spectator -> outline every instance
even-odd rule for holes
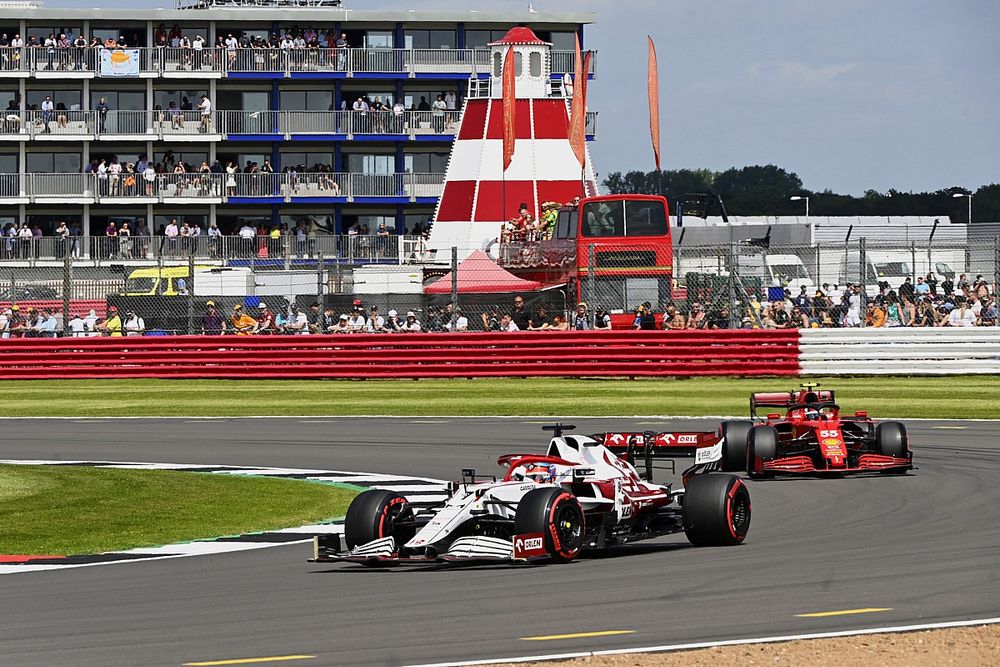
[[[306,315],[307,326],[310,334],[317,334],[322,333],[322,320],[323,316],[320,310],[320,306],[316,301],[309,305],[309,311]]]
[[[354,306],[348,320],[348,326],[351,333],[360,333],[364,331],[367,323],[362,307],[359,304]]]
[[[256,333],[257,329],[257,321],[245,313],[242,304],[236,304],[233,308],[233,314],[231,318],[231,323],[235,333],[238,335],[250,335]]]
[[[499,330],[502,332],[513,332],[520,331],[518,325],[514,322],[509,314],[503,314],[500,319]]]
[[[53,338],[57,337],[58,333],[58,321],[53,313],[47,309],[43,309],[40,313],[34,328],[38,337]]]
[[[268,335],[276,333],[273,313],[269,310],[266,303],[260,302],[258,306],[257,329],[258,334]]]
[[[930,294],[930,286],[925,280],[923,276],[917,276],[917,283],[914,287],[913,291],[916,296],[924,296]]]
[[[105,97],[102,96],[99,101],[96,110],[98,113],[98,132],[102,134],[106,132],[106,126],[108,113],[110,109]]]
[[[977,323],[976,315],[969,305],[968,300],[961,296],[956,299],[957,305],[951,310],[946,322],[946,326],[957,327],[974,327]],[[957,287],[962,290],[962,284],[964,279],[966,290],[968,287],[968,283],[963,273]]]
[[[122,321],[119,315],[117,307],[112,305],[108,309],[108,315],[106,319],[103,323],[97,325],[97,328],[103,335],[113,337],[122,337]]]
[[[126,336],[142,336],[145,332],[145,321],[130,309],[126,314],[126,319],[123,326]]]
[[[386,325],[385,319],[379,314],[379,310],[377,305],[370,306],[370,312],[369,317],[366,323],[365,331],[369,333],[389,333],[390,329]]]
[[[707,328],[707,323],[706,314],[701,304],[695,301],[692,305],[691,314],[687,322],[686,327],[688,329],[703,329]]]
[[[551,325],[551,320],[544,305],[540,305],[535,313],[529,321],[527,330],[532,331],[540,331],[548,329]]]
[[[500,331],[501,316],[498,307],[494,304],[488,310],[483,312],[481,317],[485,331]]]
[[[566,320],[562,315],[557,314],[553,316],[552,322],[549,326],[547,330],[554,331],[564,331],[569,330],[569,324]]]
[[[404,332],[413,333],[421,331],[421,322],[416,318],[416,314],[412,311],[407,311],[405,322],[400,326],[400,330]]]
[[[68,325],[71,338],[72,337],[85,337],[87,334],[86,323],[82,315],[78,312],[69,320]],[[0,330],[2,330],[2,326],[0,326]]]
[[[214,301],[206,301],[206,312],[202,319],[202,335],[222,335],[225,331],[225,323],[222,317],[218,312]]]
[[[875,303],[871,302],[867,306],[865,322],[865,327],[884,327],[886,324],[886,314],[884,310]]]
[[[306,314],[300,310],[297,304],[292,304],[290,313],[286,327],[287,332],[296,335],[307,335],[310,333],[308,325],[308,320]]]
[[[571,314],[570,319],[570,328],[574,330],[587,330],[591,329],[586,302],[579,302],[574,313]]]
[[[663,328],[669,330],[682,330],[686,328],[686,322],[684,316],[679,312],[675,306],[669,305],[666,310],[663,319]],[[640,319],[640,329],[642,324]]]
[[[462,332],[468,331],[468,319],[463,315],[460,307],[454,310],[455,317],[451,317],[449,313],[446,326],[449,331]],[[451,312],[451,303],[447,311]]]
[[[530,325],[530,317],[525,308],[525,304],[523,296],[519,295],[514,297],[514,309],[510,317],[517,326],[519,330],[528,330]]]
[[[395,309],[391,309],[387,313],[388,317],[386,324],[390,332],[397,333],[403,331],[402,326],[403,324],[398,317],[398,313]]]
[[[730,311],[728,307],[724,306],[719,309],[713,310],[708,319],[708,323],[707,328],[713,330],[724,329],[728,329],[730,325]]]
[[[610,314],[602,307],[600,305],[595,312],[594,321],[594,330],[610,330],[612,326]]]
[[[212,119],[212,104],[207,95],[202,95],[198,108],[200,112],[201,124],[200,131],[205,134],[211,133]]]
[[[332,333],[345,334],[352,333],[349,324],[349,318],[347,314],[341,314],[337,322],[330,331]]]

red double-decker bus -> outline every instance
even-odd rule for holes
[[[667,200],[663,196],[622,194],[583,198],[576,207],[569,206],[559,209],[556,225],[549,238],[533,238],[532,232],[503,239],[500,244],[498,263],[516,275],[538,281],[547,288],[563,286],[567,287],[567,298],[588,302],[592,310],[601,307],[612,314],[616,326],[629,326],[633,318],[623,316],[647,301],[657,313],[671,300],[672,268],[672,244]]]

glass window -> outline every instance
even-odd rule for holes
[[[71,42],[82,32],[79,27],[68,26],[47,25],[43,26],[27,26],[24,37],[26,44],[33,35],[39,43],[43,44],[45,39],[51,34],[57,39],[62,35],[66,35]]]
[[[515,51],[515,76],[520,77],[523,71],[522,54],[520,51]]]
[[[28,173],[78,173],[82,171],[82,156],[78,153],[37,153],[31,152],[26,155],[26,169]]]
[[[465,40],[466,48],[485,48],[491,42],[499,40],[506,34],[507,30],[467,30]]]
[[[146,99],[145,92],[137,91],[127,91],[123,92],[113,91],[97,91],[91,90],[91,109],[96,109],[102,97],[105,98],[110,110],[146,110]]]
[[[456,32],[453,30],[429,30],[429,48],[436,49],[454,49],[456,46]]]
[[[348,154],[348,170],[353,173],[372,174],[391,174],[395,172],[395,160],[394,155],[360,154]]]
[[[176,151],[171,151],[170,159],[174,165],[180,163],[184,163],[186,167],[196,171],[201,167],[202,162],[207,162],[208,158],[208,154],[204,152]],[[158,151],[153,154],[154,164],[163,165],[166,158],[166,152],[162,151]]]
[[[202,90],[153,90],[154,108],[157,104],[163,109],[169,108],[170,102],[174,102],[179,109],[183,106],[185,98],[193,106],[200,102],[200,96],[209,94],[206,88]]]
[[[366,32],[365,41],[365,48],[393,48],[393,31],[381,31],[371,30]]]
[[[334,161],[332,153],[324,152],[282,152],[280,155],[280,165],[282,170],[290,167],[303,168],[311,171],[315,165],[320,165],[332,167]]]
[[[661,201],[651,200],[639,201],[625,201],[626,219],[626,228],[627,236],[663,236],[667,234],[667,216]]]
[[[547,39],[543,37],[541,38],[552,43],[552,50],[561,51],[559,50],[571,51],[575,51],[575,33],[571,31],[560,32],[554,31],[549,34]]]
[[[493,76],[496,78],[500,78],[502,75],[502,63],[503,61],[501,53],[495,52],[493,55]]]
[[[33,104],[37,110],[46,96],[51,96],[54,104],[57,105],[63,103],[68,110],[80,110],[80,106],[82,101],[82,90],[76,90],[27,89],[25,95],[25,103],[27,109],[31,109]]]
[[[532,77],[540,77],[542,74],[542,64],[541,53],[536,51],[529,54],[529,75]]]

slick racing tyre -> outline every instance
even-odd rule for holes
[[[905,426],[898,422],[888,421],[877,424],[875,430],[875,443],[877,453],[884,455],[902,458],[907,456],[907,436]]]
[[[754,478],[772,476],[771,473],[758,472],[761,463],[777,458],[778,436],[775,427],[764,425],[759,425],[750,429],[748,437],[748,473]]]
[[[543,533],[546,552],[556,561],[567,562],[576,558],[583,546],[585,534],[585,519],[581,505],[575,496],[561,488],[547,487],[530,490],[518,504],[515,515],[514,528],[514,535]]]
[[[401,541],[394,522],[402,516],[410,513],[409,503],[403,496],[393,491],[378,489],[363,492],[354,498],[347,511],[344,527],[346,544],[349,549],[389,536],[396,538],[397,546]]]
[[[725,472],[740,472],[747,469],[747,446],[748,436],[753,424],[748,421],[723,421],[720,428],[722,439],[722,458],[720,462],[720,469]]]
[[[736,476],[720,474],[700,474],[692,476],[685,490],[683,505],[683,525],[688,541],[697,546],[730,546],[742,543],[748,533],[751,516],[751,506],[749,493],[745,483]]]

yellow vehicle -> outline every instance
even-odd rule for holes
[[[189,270],[188,266],[156,267],[134,269],[128,276],[125,283],[124,296],[177,296],[182,294],[180,279],[185,281],[184,285],[189,289],[191,285]],[[195,266],[196,271],[211,270],[211,266]]]

